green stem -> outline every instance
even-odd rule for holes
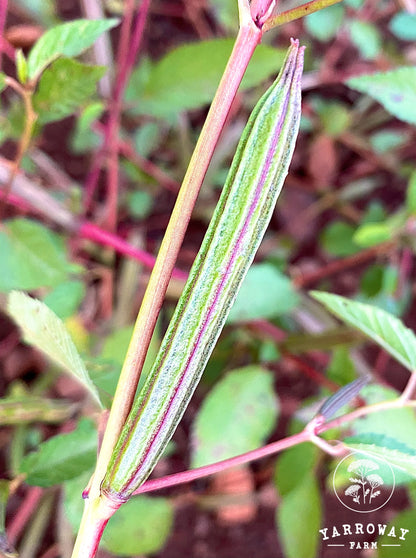
[[[96,554],[101,538],[104,529],[109,519],[118,508],[105,497],[100,497],[93,499],[86,499],[85,505],[80,527],[77,536],[72,556],[80,558],[93,558]]]
[[[21,86],[17,81],[9,77],[5,77],[6,84],[17,92],[22,98],[25,110],[25,121],[23,133],[20,139],[16,156],[12,164],[12,166],[8,181],[4,189],[4,207],[13,184],[14,179],[18,172],[24,155],[29,147],[32,136],[34,126],[37,119],[37,115],[33,108],[32,98],[33,94],[33,88],[29,85],[25,86]],[[0,220],[2,215],[3,208],[0,212]]]
[[[290,10],[281,13],[275,16],[268,18],[264,24],[263,31],[265,32],[275,27],[288,23],[305,16],[340,2],[343,0],[312,0],[312,1]]]
[[[93,498],[98,496],[101,482],[104,476],[114,447],[130,410],[135,394],[142,367],[174,265],[178,253],[201,185],[220,134],[239,85],[256,46],[260,42],[262,31],[251,21],[245,20],[240,29],[231,55],[197,143],[175,205],[150,278],[136,322],[134,330],[118,384],[91,488],[91,494]]]

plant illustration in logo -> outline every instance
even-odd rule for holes
[[[362,503],[365,504],[368,496],[368,504],[381,493],[377,488],[384,484],[382,478],[377,474],[371,472],[380,468],[376,462],[369,459],[360,459],[353,462],[348,467],[348,472],[353,472],[356,476],[349,479],[353,484],[345,490],[345,495],[352,497],[354,502],[359,503],[361,494],[363,498]]]

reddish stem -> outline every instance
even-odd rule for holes
[[[137,260],[150,269],[154,268],[155,258],[147,252],[133,246],[116,235],[100,228],[89,222],[83,222],[79,228],[78,233],[82,238],[91,240],[99,244],[113,248],[117,252]],[[186,281],[188,274],[175,268],[172,274],[174,278],[184,281]]]
[[[4,38],[4,30],[6,22],[8,4],[8,0],[0,0],[0,39],[1,37],[0,46],[0,71],[2,67],[2,53],[4,49],[5,51],[4,43],[6,42]]]
[[[321,385],[332,391],[339,389],[339,385],[329,379],[323,374],[318,371],[300,358],[294,355],[285,353],[284,355],[286,359],[293,362],[300,370],[304,375],[311,379],[319,385]]]
[[[181,472],[157,479],[153,479],[145,482],[138,490],[134,492],[135,495],[157,490],[190,482],[222,471],[228,468],[242,465],[277,453],[285,449],[306,441],[310,440],[310,433],[306,431],[301,432],[278,441],[249,452],[218,462],[209,465],[186,471]]]
[[[35,513],[37,509],[43,494],[43,489],[36,487],[29,487],[25,499],[19,506],[7,530],[9,542],[14,544],[17,540],[24,530],[31,516]]]
[[[130,76],[142,38],[148,11],[150,0],[143,0],[132,33],[131,29],[135,7],[135,0],[129,0],[120,32],[120,44],[117,56],[117,66],[118,70],[115,80],[113,96],[110,106],[108,119],[105,129],[103,143],[93,162],[92,168],[86,182],[85,210],[87,211],[91,204],[97,184],[102,164],[106,154],[110,154],[108,169],[108,213],[107,222],[109,230],[114,230],[116,224],[117,212],[118,177],[118,144],[119,120],[124,90]]]
[[[388,241],[376,246],[371,247],[351,256],[331,262],[322,268],[307,274],[301,275],[293,279],[294,286],[297,288],[303,288],[308,285],[315,283],[330,276],[341,272],[352,267],[354,267],[378,256],[387,253],[395,245],[395,241]]]
[[[130,140],[118,138],[118,150],[122,155],[135,164],[144,172],[156,180],[160,185],[169,190],[177,193],[180,187],[180,184],[172,178],[155,164],[138,153],[135,150]],[[98,132],[104,134],[105,128],[101,123],[97,122],[92,127]]]

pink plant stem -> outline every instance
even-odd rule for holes
[[[116,252],[138,261],[151,270],[155,262],[154,256],[147,252],[133,246],[115,234],[109,232],[87,221],[76,224],[75,216],[66,229],[69,234],[76,235],[84,239],[93,241],[94,243],[110,247]],[[53,216],[49,215],[47,212],[33,206],[22,197],[11,192],[7,197],[7,203],[19,208],[22,212],[37,212],[41,215],[53,220]],[[172,275],[175,279],[186,281],[188,276],[186,272],[174,268]],[[6,196],[4,191],[0,190],[0,199],[4,199]],[[61,222],[56,223],[62,226]]]
[[[3,47],[5,41],[4,36],[4,30],[6,21],[8,4],[8,0],[0,0],[0,40],[1,38],[0,47],[0,71],[2,67],[2,53],[4,49],[4,45]]]
[[[311,435],[306,430],[299,433],[238,456],[198,468],[174,474],[158,479],[153,479],[144,483],[134,494],[140,494],[186,483],[217,473],[229,468],[239,466],[277,453],[303,442],[309,441]]]
[[[10,204],[18,208],[23,212],[27,212],[32,211],[32,207],[22,198],[10,192],[7,196],[5,192],[1,190],[0,193],[0,198]]]
[[[147,252],[133,246],[116,235],[100,228],[89,222],[83,222],[80,226],[78,232],[79,236],[85,239],[91,240],[99,244],[112,248],[117,252],[139,261],[148,268],[152,269],[155,262],[155,258]],[[187,273],[177,269],[174,269],[172,275],[175,278],[186,282],[188,276]]]
[[[110,154],[108,173],[108,229],[114,230],[116,222],[116,216],[118,185],[118,143],[119,121],[123,93],[131,73],[142,39],[150,2],[150,0],[142,0],[139,13],[132,34],[130,31],[132,24],[135,5],[135,0],[129,0],[126,9],[126,14],[120,32],[120,44],[117,57],[117,63],[118,71],[115,80],[113,97],[110,107],[108,121],[105,128],[103,143],[97,155],[86,184],[85,210],[87,211],[92,202],[102,163],[106,153]]]
[[[136,152],[131,142],[128,140],[118,138],[118,149],[121,154],[140,168],[140,169],[153,178],[162,186],[168,190],[177,193],[180,187],[180,183],[179,183],[162,170],[154,163]],[[102,134],[104,133],[105,128],[101,123],[97,122],[93,125],[93,129]]]
[[[402,408],[406,406],[416,407],[416,401],[410,401],[404,396],[392,401],[387,401],[359,408],[349,413],[322,424],[318,421],[316,427],[310,428],[316,422],[316,418],[311,421],[302,432],[296,434],[254,450],[213,464],[147,481],[133,494],[135,495],[186,483],[215,474],[229,468],[241,465],[273,455],[300,443],[307,442],[315,442],[317,435],[329,430],[336,428],[363,416],[389,409]],[[403,393],[407,397],[416,388],[416,373],[413,373],[407,387]],[[330,445],[318,437],[324,443],[323,448],[331,449]]]
[[[43,494],[43,489],[36,487],[29,487],[24,500],[20,505],[16,513],[7,529],[8,537],[10,543],[15,544],[15,543],[24,530],[30,518],[36,511]]]

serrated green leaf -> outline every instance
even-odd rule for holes
[[[316,558],[319,541],[319,529],[321,522],[321,504],[319,490],[316,479],[312,473],[308,473],[296,487],[283,497],[278,507],[276,516],[279,536],[281,541],[287,558]]]
[[[80,19],[56,26],[44,33],[31,50],[28,57],[28,73],[29,79],[36,79],[40,74],[52,61],[61,56],[74,57],[78,55],[91,46],[100,35],[118,24],[118,19],[96,20],[92,20]]]
[[[385,460],[394,470],[396,477],[399,476],[400,483],[405,479],[411,477],[416,478],[416,451],[402,443],[391,437],[385,436],[381,434],[374,434],[369,433],[355,437],[344,438],[344,442],[350,449],[370,453]]]
[[[250,366],[229,372],[213,389],[205,399],[194,422],[192,432],[192,454],[191,459],[192,467],[197,467],[225,459],[251,450],[260,446],[271,432],[275,424],[278,412],[278,404],[273,389],[273,377],[269,372],[258,366]]]
[[[12,291],[8,298],[8,311],[22,331],[25,341],[41,350],[50,358],[70,373],[86,388],[96,401],[101,404],[96,387],[91,380],[84,364],[63,322],[42,302],[34,299],[22,292]]]
[[[385,311],[379,308],[347,299],[338,295],[315,291],[310,294],[325,306],[328,310],[347,323],[358,329],[382,347],[407,368],[411,371],[416,370],[416,338],[413,332],[403,325],[402,321]]]
[[[133,498],[121,507],[108,523],[103,536],[103,546],[108,550],[118,556],[146,555],[155,553],[163,547],[170,533],[173,523],[173,506],[166,498],[153,498],[142,496]]]
[[[67,279],[71,268],[65,254],[65,246],[62,238],[39,223],[22,218],[17,218],[7,222],[4,230],[0,232],[0,253],[2,257],[2,267],[0,275],[0,291],[5,292],[15,289],[31,290],[47,286],[54,287]]]
[[[34,109],[37,113],[39,118],[39,122],[43,124],[65,118],[73,113],[84,104],[88,102],[96,90],[96,85],[99,80],[106,72],[106,68],[101,66],[94,66],[83,64],[68,58],[60,58],[52,63],[43,73],[40,79],[38,88],[33,98]]]
[[[55,485],[78,476],[85,471],[89,470],[95,464],[97,449],[97,432],[93,421],[82,419],[75,430],[69,433],[56,435],[40,445],[37,451],[29,454],[22,459],[19,472],[27,475],[25,481],[31,485],[46,487]]]
[[[306,29],[311,35],[320,41],[326,42],[333,38],[338,31],[344,16],[344,10],[343,6],[338,5],[334,5],[311,14],[304,18],[303,22]]]
[[[414,67],[402,67],[386,72],[354,77],[346,80],[346,84],[351,88],[366,94],[381,103],[387,111],[403,121],[416,124],[416,66]]]
[[[133,105],[133,110],[141,114],[146,114],[164,118],[170,118],[181,111],[199,108],[207,104],[212,100],[233,46],[233,39],[215,39],[197,43],[184,45],[174,49],[149,69],[146,77],[137,78],[142,72],[140,66],[135,72],[126,93],[126,100]],[[266,45],[259,45],[254,53],[241,85],[243,90],[258,84],[276,71],[283,61],[285,54],[284,50],[272,48]]]
[[[261,318],[269,318],[284,314],[289,312],[295,308],[299,302],[299,297],[292,284],[289,278],[279,271],[273,265],[266,263],[254,264],[249,270],[229,314],[227,321],[228,324],[253,320]]]
[[[361,436],[371,433],[390,437],[416,451],[416,417],[413,409],[406,407],[392,409],[386,409],[378,413],[372,413],[352,422],[349,427],[354,435]],[[399,394],[396,390],[375,384],[364,387],[359,396],[364,400],[366,405],[370,405],[386,401],[397,399]]]
[[[414,527],[416,523],[416,510],[413,509],[400,512],[390,521],[386,528],[384,535],[378,538],[377,542],[378,546],[377,556],[380,558],[414,558],[416,545],[416,530]],[[399,539],[394,541],[395,545],[392,547],[392,536],[388,535],[391,531],[394,526],[396,535]]]

